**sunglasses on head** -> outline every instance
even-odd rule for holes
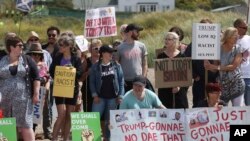
[[[56,34],[48,34],[48,37],[56,37]]]

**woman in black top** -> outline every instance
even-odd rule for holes
[[[168,108],[188,108],[187,92],[188,88],[188,87],[175,87],[171,88],[159,88],[158,91],[158,95],[164,106]],[[175,58],[184,57],[178,49],[179,45],[179,37],[176,33],[172,32],[168,32],[165,36],[165,44],[166,48],[164,48],[163,52],[158,54],[157,59],[168,58]],[[173,99],[173,95],[175,96],[174,101]]]

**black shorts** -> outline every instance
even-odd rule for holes
[[[64,104],[67,105],[76,105],[77,101],[78,94],[76,93],[74,93],[74,97],[72,98],[57,97],[55,97],[55,101],[56,105]]]

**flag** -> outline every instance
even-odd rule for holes
[[[30,12],[33,4],[33,0],[17,0],[16,3],[16,9],[17,9],[23,12]]]

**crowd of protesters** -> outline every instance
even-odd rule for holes
[[[109,123],[109,110],[122,109],[163,108],[189,108],[187,95],[188,87],[159,88],[157,94],[147,76],[148,68],[147,57],[148,53],[146,45],[139,40],[139,36],[144,28],[136,24],[123,24],[120,28],[121,40],[117,40],[111,45],[104,45],[100,39],[93,39],[88,45],[88,49],[81,51],[75,41],[75,34],[71,31],[65,31],[62,34],[58,27],[52,26],[47,29],[48,42],[43,45],[40,41],[40,37],[35,31],[31,31],[26,43],[18,36],[14,33],[7,33],[5,37],[5,51],[1,51],[0,62],[0,93],[1,95],[0,108],[3,112],[3,117],[15,117],[17,121],[17,126],[20,139],[27,141],[35,140],[35,127],[38,125],[33,124],[33,104],[39,103],[39,88],[45,88],[45,94],[43,112],[43,125],[44,139],[58,140],[59,135],[65,140],[70,140],[70,113],[76,111],[95,112],[99,112],[105,124],[103,127],[103,137],[105,141],[110,140]],[[249,83],[250,75],[249,67],[250,37],[246,33],[248,28],[246,22],[242,19],[236,19],[232,27],[225,28],[227,29],[221,33],[221,59],[217,61],[205,60],[192,60],[193,92],[193,108],[198,107],[212,107],[220,105],[227,106],[230,100],[233,106],[240,106],[249,105],[250,101]],[[164,46],[156,55],[158,59],[169,58],[191,57],[192,44],[187,45],[181,42],[184,37],[184,33],[181,28],[177,26],[173,26],[165,35],[163,39]],[[74,67],[76,70],[73,98],[53,97],[53,82],[56,66],[61,66]],[[52,107],[54,101],[55,103],[58,116],[52,130]],[[205,82],[205,71],[208,71],[209,78],[207,86]],[[199,23],[213,23],[208,19],[202,19]]]

